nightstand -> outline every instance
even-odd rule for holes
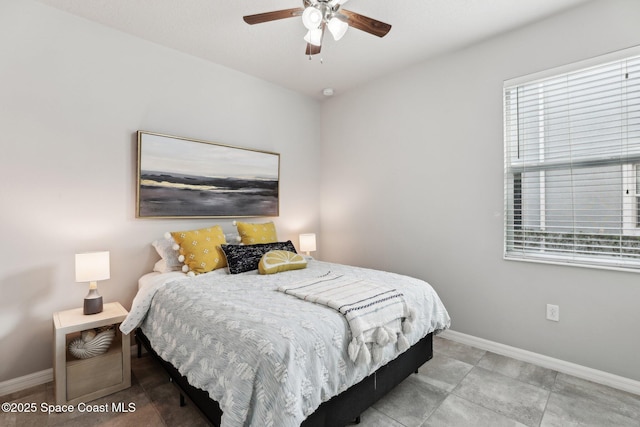
[[[54,334],[54,361],[55,399],[57,405],[87,402],[124,389],[130,387],[131,382],[130,340],[128,335],[123,335],[117,327],[124,320],[128,313],[119,302],[104,304],[102,312],[84,316],[82,308],[57,312],[53,314]],[[69,353],[68,346],[69,342],[80,335],[82,330],[114,325],[116,329],[116,336],[106,353],[86,359],[77,359]]]

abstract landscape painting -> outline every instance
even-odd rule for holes
[[[279,205],[279,154],[235,147],[198,140],[138,131],[138,164],[137,217],[189,217],[193,218],[263,216],[277,216]]]

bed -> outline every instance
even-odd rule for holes
[[[434,290],[424,281],[397,274],[318,261],[309,258],[306,268],[261,276],[256,270],[230,275],[223,269],[191,277],[179,272],[151,273],[141,278],[138,291],[129,315],[120,328],[126,333],[136,330],[136,339],[158,358],[174,380],[214,425],[224,427],[247,426],[341,426],[353,421],[367,408],[432,357],[432,335],[447,328],[450,322],[447,312]],[[336,310],[279,292],[277,288],[328,275],[343,275],[373,282],[388,284],[401,291],[412,310],[413,322],[404,332],[409,348],[400,351],[396,342],[381,346],[368,361],[353,360],[348,350],[351,339],[348,320]]]

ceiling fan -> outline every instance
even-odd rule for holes
[[[391,25],[341,8],[347,0],[303,0],[303,7],[275,11],[245,16],[243,18],[245,22],[252,25],[277,20],[301,16],[303,23],[308,30],[303,39],[307,42],[306,55],[314,55],[320,53],[325,30],[329,30],[335,40],[342,39],[349,26],[361,30],[379,37],[383,37],[391,30]]]

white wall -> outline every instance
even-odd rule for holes
[[[319,190],[319,103],[249,76],[147,42],[27,0],[1,0],[0,5],[0,227],[4,241],[0,249],[0,382],[52,367],[52,312],[81,306],[88,285],[74,283],[74,253],[95,250],[111,250],[111,279],[98,284],[105,302],[119,301],[128,309],[137,287],[137,277],[150,270],[157,257],[149,243],[168,231],[219,223],[232,232],[231,220],[155,220],[135,218],[136,130],[144,130],[281,153],[280,217],[275,219],[281,239],[292,239],[297,245],[297,233],[319,229],[317,194]]]
[[[322,147],[321,239],[324,259],[386,269],[420,277],[431,283],[441,296],[452,317],[453,330],[630,378],[640,381],[640,308],[640,275],[633,273],[527,263],[503,260],[503,165],[502,86],[504,80],[640,44],[640,2],[636,0],[602,0],[454,53],[421,64],[325,102],[322,107],[323,122],[333,124],[323,128]],[[560,305],[560,323],[545,320],[546,302]]]

